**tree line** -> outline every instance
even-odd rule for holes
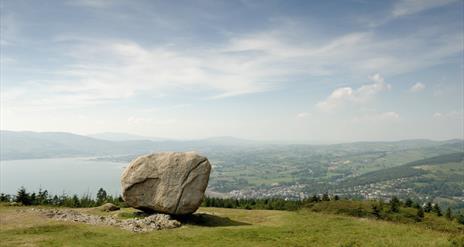
[[[340,198],[336,195],[331,198],[328,194],[323,194],[322,196],[316,195],[306,199],[302,200],[288,200],[280,198],[251,198],[243,199],[227,198],[223,198],[205,197],[202,203],[202,206],[207,207],[234,208],[245,209],[279,210],[287,210],[291,211],[300,209],[309,203],[317,202],[322,201],[339,200]]]
[[[122,197],[109,195],[103,188],[98,189],[95,198],[88,194],[80,196],[76,194],[72,195],[68,195],[64,193],[60,195],[50,195],[47,190],[39,189],[38,193],[32,192],[28,192],[22,187],[17,191],[16,195],[0,194],[0,202],[6,202],[18,205],[46,205],[76,208],[96,207],[106,203],[112,203],[120,207],[127,207]],[[292,211],[304,208],[310,208],[317,204],[322,202],[337,201],[341,200],[340,196],[326,194],[317,195],[301,200],[288,200],[280,198],[248,198],[244,199],[205,197],[202,202],[201,206],[206,207],[232,208],[253,210],[251,209],[266,210],[283,210]],[[464,224],[464,214],[459,214],[453,215],[452,209],[448,207],[444,213],[439,205],[428,202],[422,205],[408,198],[403,202],[396,197],[392,197],[388,203],[381,200],[371,201],[370,205],[370,209],[356,208],[350,211],[346,208],[342,208],[350,215],[359,217],[366,216],[372,216],[378,219],[387,219],[396,213],[399,214],[401,207],[408,208],[416,208],[416,214],[414,218],[417,222],[423,221],[426,213],[432,213],[439,217],[443,216],[449,220],[456,219],[459,223]]]
[[[372,216],[377,219],[388,220],[395,217],[411,217],[411,215],[402,213],[400,208],[413,208],[417,210],[413,217],[416,222],[423,221],[426,213],[433,214],[439,217],[443,216],[450,221],[456,219],[459,223],[464,224],[464,214],[459,214],[453,215],[452,209],[448,207],[444,213],[438,204],[430,202],[421,205],[409,198],[404,201],[399,200],[397,197],[392,197],[388,203],[380,200],[369,201],[370,207],[368,209],[361,207],[350,209],[347,204],[340,203],[337,211],[343,212],[351,216],[361,217]],[[279,198],[267,198],[259,199],[249,198],[245,199],[223,198],[205,197],[202,203],[202,207],[236,208],[241,209],[282,210],[298,210],[304,208],[311,208],[315,205],[322,204],[322,202],[337,201],[342,200],[338,195],[331,196],[326,193],[321,196],[317,195],[301,200],[287,200]],[[350,201],[344,198],[344,201]]]
[[[27,192],[25,188],[21,187],[14,196],[2,193],[0,195],[0,202],[8,202],[26,206],[31,205],[42,205],[61,206],[66,207],[77,208],[94,207],[99,206],[105,203],[112,203],[121,207],[124,206],[124,201],[121,196],[114,196],[110,195],[101,187],[97,192],[96,197],[86,194],[79,196],[77,194],[69,195],[64,193],[60,195],[50,195],[47,190],[39,189],[38,193],[32,192]]]

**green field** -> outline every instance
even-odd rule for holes
[[[427,225],[395,223],[364,218],[360,218],[331,214],[319,213],[306,209],[294,212],[284,211],[229,209],[215,208],[200,208],[198,213],[208,213],[196,217],[193,223],[184,224],[181,228],[143,233],[133,233],[115,227],[105,226],[98,226],[52,220],[43,217],[26,207],[14,207],[0,206],[0,232],[1,246],[242,246],[394,246],[462,246],[464,240],[462,230],[431,230]],[[106,214],[95,209],[77,209],[87,213]],[[132,209],[123,209],[123,215],[129,215]],[[425,220],[435,220],[433,215],[427,215]],[[455,222],[450,222],[452,228]]]

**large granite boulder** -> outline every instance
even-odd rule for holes
[[[164,213],[181,215],[195,212],[201,204],[208,182],[211,169],[211,166],[207,158],[192,152],[183,153],[177,152],[167,153],[162,153],[152,154],[136,158],[124,171],[121,177],[122,191],[122,195],[125,202],[130,206],[139,209]]]

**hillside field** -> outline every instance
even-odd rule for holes
[[[0,246],[239,246],[243,247],[248,246],[462,246],[463,240],[462,229],[458,230],[445,231],[431,230],[427,225],[396,223],[364,218],[360,218],[317,212],[307,209],[297,211],[253,210],[214,208],[199,208],[195,218],[177,229],[163,230],[146,233],[134,233],[111,226],[99,226],[53,220],[43,217],[29,207],[22,207],[0,206]],[[126,217],[131,215],[132,209],[124,209],[111,213],[105,213],[92,208],[75,209],[89,214],[113,214]],[[427,214],[424,221],[441,220],[432,215]]]

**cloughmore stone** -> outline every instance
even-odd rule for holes
[[[190,214],[196,211],[200,205],[204,195],[208,182],[211,169],[211,166],[207,158],[199,155],[194,152],[167,152],[142,156],[135,159],[124,171],[121,177],[122,193],[124,201],[130,206],[138,209],[178,215]]]

